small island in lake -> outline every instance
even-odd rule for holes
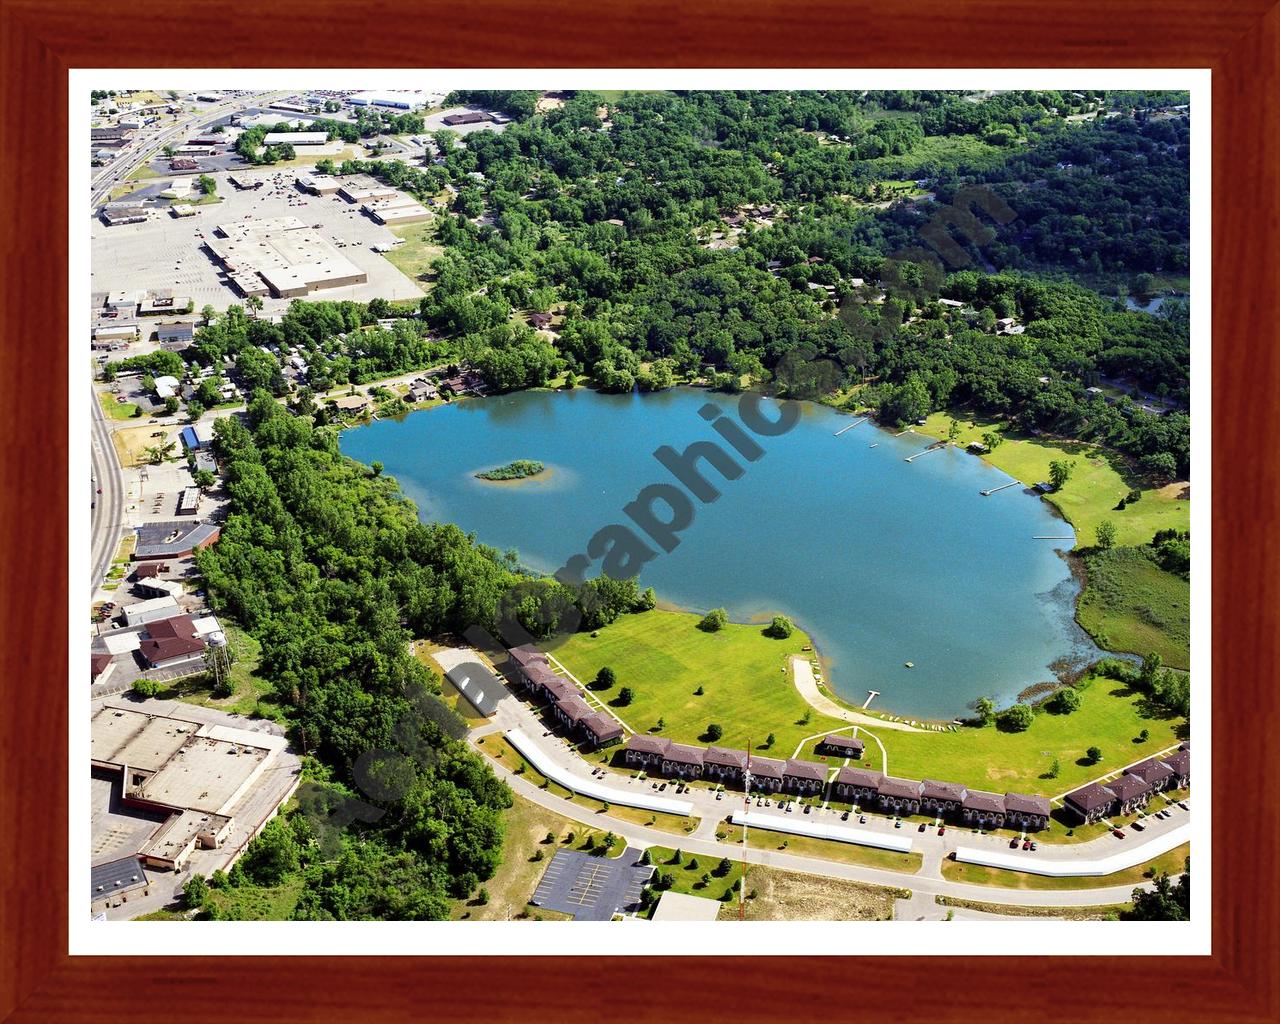
[[[515,460],[504,466],[484,472],[475,474],[477,478],[489,481],[506,481],[517,480],[535,476],[545,471],[543,463],[532,460]]]

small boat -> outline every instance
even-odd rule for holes
[[[878,447],[878,443],[874,443],[869,446],[869,448],[873,448]]]
[[[914,663],[910,661],[904,662],[904,666],[910,669],[910,668],[914,668]]]

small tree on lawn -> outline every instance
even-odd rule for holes
[[[999,715],[999,725],[1008,732],[1019,732],[1026,731],[1034,721],[1034,712],[1027,704],[1015,704]]]
[[[732,869],[732,862],[727,858],[722,858],[717,867],[716,874],[720,877],[726,876]]]
[[[1055,491],[1062,489],[1071,477],[1074,468],[1072,463],[1064,460],[1052,460],[1050,464],[1050,481]]]
[[[1052,779],[1059,776],[1061,768],[1059,759],[1054,758],[1047,772],[1048,777]]]
[[[693,692],[695,696],[700,696],[704,695],[705,691],[704,687],[700,684],[697,689]]]
[[[1086,756],[1091,764],[1097,764],[1102,760],[1103,754],[1100,748],[1096,746],[1090,746],[1086,752]]]
[[[765,631],[768,636],[778,639],[787,639],[793,634],[794,626],[790,619],[785,616],[779,615],[773,617],[771,624]]]
[[[1114,544],[1116,536],[1116,529],[1113,523],[1108,520],[1104,520],[1098,523],[1095,531],[1097,547],[1103,550],[1109,550]]]
[[[655,727],[657,731],[663,731],[665,727],[665,720],[661,715],[657,722]]]
[[[770,749],[775,744],[776,740],[775,733],[774,735],[771,731],[766,738],[764,745],[766,749]]]
[[[1078,710],[1081,704],[1081,698],[1079,692],[1073,687],[1067,686],[1057,692],[1052,701],[1053,710],[1061,714],[1071,714]]]
[[[718,741],[723,736],[723,728],[717,723],[710,723],[707,728],[706,733],[708,740],[712,742]]]
[[[714,632],[718,631],[724,627],[728,620],[726,611],[722,608],[715,608],[708,612],[698,624],[698,628],[706,632]]]
[[[596,675],[593,684],[593,689],[602,690],[607,690],[613,687],[616,682],[616,675],[613,669],[607,666],[603,666]]]
[[[979,719],[984,725],[989,723],[995,716],[995,702],[991,697],[985,696],[977,699],[974,704],[975,711]]]
[[[188,909],[198,909],[208,896],[209,888],[205,876],[196,873],[185,883],[182,889],[182,902],[184,907]]]
[[[1148,729],[1144,728],[1139,733],[1137,737],[1140,743],[1146,743],[1149,739],[1150,734]]]
[[[616,699],[618,706],[629,706],[632,702],[634,698],[634,693],[631,687],[622,687]]]

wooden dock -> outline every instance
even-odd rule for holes
[[[835,432],[833,436],[839,437],[844,433],[863,423],[867,419],[863,417]]]
[[[947,446],[947,442],[938,442],[928,448],[909,457],[906,457],[904,461],[909,463],[924,455],[934,451],[941,450]]]
[[[1021,482],[1015,480],[997,487],[981,491],[980,494],[983,496],[989,496],[1002,490],[1016,486]]]

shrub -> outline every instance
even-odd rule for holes
[[[726,611],[722,608],[715,608],[708,612],[698,624],[698,628],[706,632],[714,632],[718,631],[724,627],[728,620]]]
[[[790,637],[795,629],[790,619],[785,616],[778,615],[773,617],[771,624],[764,630],[765,634],[771,637],[779,639],[786,639]]]
[[[1004,730],[1010,732],[1019,732],[1026,731],[1034,721],[1034,711],[1027,704],[1015,704],[998,716],[998,725]]]

